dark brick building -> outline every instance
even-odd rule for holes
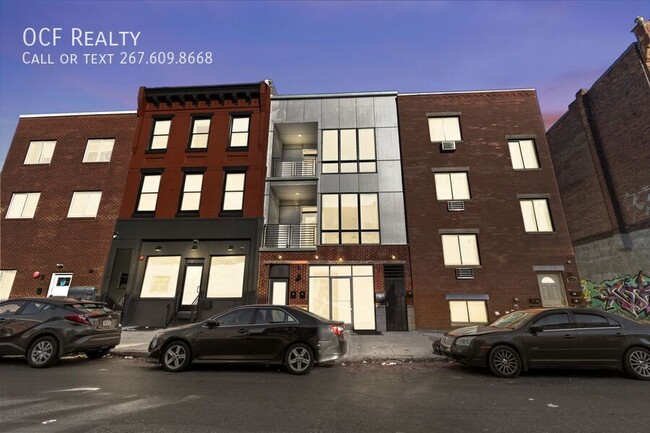
[[[441,329],[473,323],[486,323],[512,310],[534,306],[580,305],[582,298],[574,257],[547,144],[535,90],[506,90],[502,91],[415,94],[398,95],[398,104],[404,187],[416,323],[418,328]]]
[[[650,179],[648,175],[650,164],[650,23],[638,18],[633,31],[637,38],[595,83],[587,90],[579,90],[568,111],[546,132],[581,278],[597,282],[627,275],[634,275],[641,270],[649,271],[650,259]]]
[[[0,243],[0,299],[11,297],[61,295],[100,288],[113,230],[122,198],[137,119],[134,111],[114,113],[98,113],[21,116],[0,177],[1,190]]]
[[[123,323],[133,325],[165,326],[173,321],[204,318],[229,307],[256,302],[257,297],[258,251],[263,222],[263,206],[271,82],[199,87],[141,88],[138,100],[138,125],[122,202],[102,288],[110,302],[124,302]]]

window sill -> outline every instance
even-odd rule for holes
[[[222,211],[219,213],[219,217],[243,217],[243,210],[232,210],[227,211]]]
[[[534,232],[525,232],[526,234],[533,235],[553,235],[558,233],[555,231],[543,231],[545,232],[540,231],[536,231]]]
[[[463,264],[460,264],[456,265],[445,265],[445,269],[453,269],[462,268],[481,269],[482,267],[482,265],[471,265]]]
[[[163,154],[167,152],[167,151],[166,147],[165,149],[147,149],[145,150],[145,154]]]
[[[246,152],[250,149],[249,148],[248,146],[242,147],[233,147],[229,146],[225,148],[227,152]]]
[[[207,147],[203,148],[194,148],[188,147],[187,149],[186,147],[186,152],[191,153],[207,153],[208,149]]]
[[[195,211],[178,211],[175,216],[178,217],[185,217],[192,218],[199,217],[199,211],[197,210]]]
[[[154,218],[155,216],[155,211],[141,211],[139,212],[135,212],[132,214],[132,218]]]

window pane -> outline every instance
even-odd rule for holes
[[[486,304],[484,301],[467,301],[467,305],[469,314],[469,319],[471,323],[487,323],[488,321],[487,315]]]
[[[193,132],[195,134],[207,134],[209,131],[210,123],[210,119],[197,119],[194,121]]]
[[[179,256],[166,256],[164,257],[149,257],[146,268],[140,298],[175,298],[181,257]]]
[[[161,175],[146,175],[143,180],[142,193],[150,193],[152,192],[157,193],[158,191],[161,178]]]
[[[168,135],[170,130],[171,120],[157,120],[159,121],[155,121],[154,131],[154,135]]]
[[[232,132],[248,132],[250,118],[248,117],[234,117],[232,123]]]
[[[228,173],[226,176],[226,188],[225,186],[226,191],[243,191],[245,183],[245,173]]]
[[[480,264],[476,240],[476,235],[459,235],[459,242],[461,251],[462,265],[478,265]]]
[[[155,136],[152,138],[151,149],[165,149],[167,146],[168,136],[166,135],[162,135],[164,136]]]
[[[109,162],[111,158],[112,152],[114,145],[114,139],[93,139],[88,141],[83,160],[83,162]]]
[[[445,140],[445,136],[443,122],[443,118],[437,118],[433,117],[428,119],[429,123],[429,127],[430,139],[431,142],[439,142]]]
[[[359,217],[357,195],[355,194],[341,194],[341,229],[346,230],[355,229],[359,229]]]
[[[470,200],[470,195],[467,177],[467,173],[450,173],[451,182],[452,190],[452,196],[454,200]]]
[[[330,318],[330,308],[329,279],[328,277],[310,277],[309,282],[309,311],[326,318]]]
[[[41,193],[28,193],[26,201],[20,218],[32,218],[34,217],[38,202],[40,198]]]
[[[224,202],[223,209],[224,211],[231,210],[242,210],[243,198],[243,192],[226,192],[224,195]]]
[[[537,222],[538,230],[542,232],[552,232],[553,230],[550,214],[548,207],[548,200],[533,200],[535,214]]]
[[[191,192],[189,193],[184,193],[182,198],[181,211],[192,211],[199,210],[200,206],[200,200],[201,192]]]
[[[358,129],[359,137],[359,160],[372,160],[376,159],[375,146],[375,129]]]
[[[329,276],[329,266],[310,266],[309,269],[309,275],[312,276]]]
[[[323,230],[338,230],[339,228],[338,200],[338,195],[334,194],[323,194],[321,197],[321,201],[322,215],[321,226]]]
[[[359,232],[342,232],[341,235],[341,244],[358,244],[359,242]]]
[[[453,200],[451,184],[451,179],[448,173],[442,173],[434,175],[436,190],[437,200]]]
[[[45,164],[46,163],[50,163],[52,158],[56,143],[56,141],[48,141],[43,143],[43,149],[41,158],[40,162]]]
[[[322,145],[323,149],[322,154],[322,161],[338,161],[338,130],[324,130],[323,133],[323,140]]]
[[[207,298],[241,298],[243,294],[245,262],[245,256],[214,256],[211,259],[207,292]]]
[[[451,323],[469,323],[469,318],[466,301],[449,301],[449,304],[451,316]]]
[[[148,211],[155,211],[156,204],[157,200],[157,193],[148,193],[146,194],[141,194],[137,210],[145,212]]]
[[[23,210],[29,194],[13,194],[8,210],[6,214],[6,218],[21,218],[23,214]]]
[[[360,194],[361,212],[361,230],[368,230],[379,229],[378,200],[378,194]]]
[[[380,243],[380,239],[379,232],[362,232],[361,235],[361,243],[366,244],[378,244]]]
[[[459,244],[457,235],[441,235],[443,248],[444,264],[448,266],[458,265],[462,264],[461,260]]]
[[[321,243],[324,244],[339,244],[339,233],[337,232],[323,232],[321,236]]]
[[[521,153],[522,155],[524,168],[529,169],[538,168],[539,166],[537,159],[535,148],[534,140],[523,140],[519,142],[521,149]]]
[[[519,142],[515,141],[509,141],[508,144],[513,168],[517,170],[524,169],[524,165],[520,149]]]
[[[190,146],[192,148],[207,148],[208,139],[208,135],[206,134],[202,134],[200,135],[194,135],[192,138]]]
[[[526,232],[534,232],[538,231],[535,216],[535,212],[534,212],[532,200],[520,200],[520,205],[523,219],[524,223],[524,227]]]
[[[246,132],[233,132],[231,135],[230,147],[247,147],[248,143],[248,133]]]
[[[338,163],[323,163],[322,166],[322,172],[323,174],[334,173],[338,173]]]
[[[364,173],[369,173],[367,172],[373,173],[377,171],[376,168],[376,163],[374,162],[362,162],[360,163],[359,164],[359,172]]]
[[[461,141],[461,136],[459,122],[459,117],[450,117],[448,118],[444,118],[444,122],[445,140],[454,141]]]
[[[357,159],[356,129],[348,129],[340,131],[341,135],[341,161],[348,161]]]
[[[202,185],[203,174],[187,174],[185,180],[184,191],[189,192],[200,192]]]
[[[330,275],[333,276],[351,276],[352,274],[352,270],[351,266],[331,266],[330,269]]]
[[[39,162],[43,147],[43,142],[31,142],[29,146],[27,154],[23,164],[38,164]]]
[[[352,163],[341,163],[340,166],[340,172],[343,173],[355,173],[358,171],[356,162]]]

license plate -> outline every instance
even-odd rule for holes
[[[110,319],[104,319],[102,322],[102,326],[105,327],[111,327],[112,325],[112,320]]]

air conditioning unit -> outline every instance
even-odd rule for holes
[[[442,141],[441,144],[441,150],[444,151],[455,151],[456,149],[456,142],[454,141]]]
[[[463,211],[465,210],[464,201],[459,201],[453,200],[455,201],[447,201],[447,205],[448,211]]]
[[[455,269],[456,279],[474,279],[474,270],[471,268],[457,268]]]

